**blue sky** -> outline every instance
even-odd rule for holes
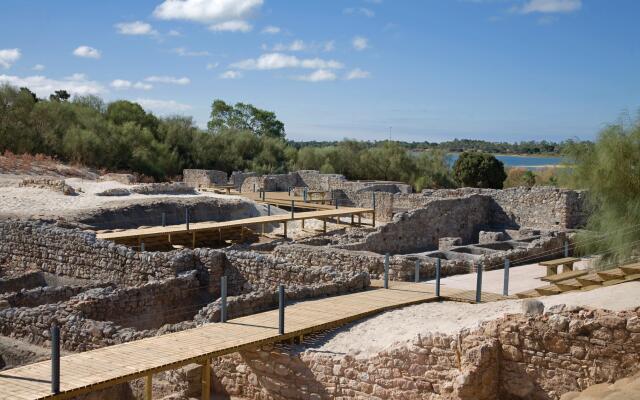
[[[636,0],[310,0],[223,0],[49,1],[3,0],[0,16],[0,81],[29,87],[43,97],[61,87],[78,94],[96,94],[108,100],[124,98],[137,101],[156,113],[192,115],[200,126],[205,126],[213,98],[246,102],[274,111],[286,125],[288,138],[300,140],[332,140],[346,137],[369,140],[393,139],[414,141],[468,138],[509,141],[577,138],[590,139],[607,123],[617,121],[624,112],[635,114],[640,108],[640,2]]]

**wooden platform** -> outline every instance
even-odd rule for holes
[[[30,400],[37,399],[65,399],[164,371],[178,368],[191,363],[203,363],[215,357],[267,344],[286,340],[314,332],[336,327],[387,310],[436,300],[434,285],[422,283],[391,282],[390,290],[376,289],[323,299],[300,302],[287,306],[285,314],[285,335],[278,335],[278,310],[270,311],[231,320],[226,323],[213,323],[197,328],[67,356],[61,358],[61,394],[54,396],[50,394],[50,376],[51,366],[49,360],[0,372],[0,399]],[[441,295],[445,298],[467,298],[471,294],[467,291],[443,288]],[[484,298],[497,300],[503,296],[485,294]]]
[[[595,271],[574,271],[551,276],[546,278],[551,284],[516,294],[517,298],[529,298],[543,296],[554,295],[572,291],[586,291],[636,280],[640,280],[640,263],[631,263],[607,270],[594,272]],[[559,277],[563,279],[550,279]]]
[[[117,243],[132,246],[140,246],[143,242],[148,249],[161,244],[176,244],[184,246],[194,247],[203,241],[222,241],[229,237],[242,239],[245,234],[250,235],[257,231],[259,226],[263,227],[267,224],[284,224],[286,237],[286,223],[290,221],[313,219],[325,220],[343,217],[351,217],[351,222],[355,222],[354,217],[358,217],[360,223],[362,214],[370,214],[375,210],[366,208],[342,207],[344,208],[299,212],[255,217],[229,221],[217,222],[206,222],[190,223],[188,230],[186,224],[143,228],[97,233],[96,238],[113,241]],[[247,233],[245,229],[256,228]]]

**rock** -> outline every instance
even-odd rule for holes
[[[522,313],[529,316],[542,315],[544,311],[544,304],[538,300],[532,299],[526,299],[522,301]]]

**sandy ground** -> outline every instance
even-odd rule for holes
[[[511,267],[509,271],[509,294],[513,294],[534,289],[547,284],[539,278],[546,276],[546,268],[541,266],[536,263],[526,265]],[[482,291],[501,294],[503,293],[504,279],[504,269],[485,271],[482,277]],[[463,274],[444,278],[440,281],[442,286],[460,289],[472,290],[476,291],[477,278],[477,274]],[[591,259],[585,258],[574,264],[574,269],[584,269],[589,267],[592,263]]]
[[[493,303],[471,304],[452,302],[427,303],[387,312],[358,323],[348,325],[329,334],[326,339],[319,341],[319,345],[309,350],[338,355],[350,354],[360,358],[365,358],[376,354],[385,349],[411,341],[418,336],[438,332],[452,335],[463,329],[477,327],[483,322],[501,317],[505,314],[520,313],[523,300],[508,300]],[[566,293],[561,295],[538,298],[545,304],[545,309],[554,305],[563,304],[613,310],[624,310],[640,306],[640,282],[631,282],[584,292]],[[368,340],[361,340],[364,336]]]
[[[180,199],[209,197],[230,199],[228,201],[248,201],[235,196],[229,196],[208,192],[203,192],[196,194],[177,194],[173,195],[165,194],[156,195],[132,194],[125,196],[99,196],[95,194],[113,188],[124,188],[132,186],[113,181],[99,181],[76,178],[68,178],[64,181],[79,193],[75,196],[68,196],[56,191],[42,188],[18,187],[18,184],[27,176],[0,174],[0,215],[36,218],[48,218],[62,216],[78,212],[97,209],[145,199]]]
[[[608,383],[604,383],[591,386],[582,392],[572,392],[564,394],[561,398],[561,400],[625,400],[640,399],[640,374],[636,374],[635,376],[621,379],[612,384]]]

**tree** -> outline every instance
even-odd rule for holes
[[[233,107],[222,100],[217,99],[212,104],[210,118],[208,125],[209,131],[214,134],[222,132],[223,130],[250,131],[258,136],[266,136],[280,138],[285,138],[285,132],[284,124],[276,118],[275,113],[257,108],[250,104],[236,103]]]
[[[56,90],[53,95],[52,93],[50,96],[50,100],[53,101],[66,101],[72,96],[65,90]]]
[[[120,100],[111,103],[107,106],[106,113],[106,118],[118,125],[122,125],[128,122],[132,122],[142,127],[147,128],[155,132],[158,127],[158,119],[152,114],[148,113],[137,103],[124,100]]]
[[[522,184],[527,187],[533,187],[536,183],[536,176],[531,170],[527,170],[522,176]]]
[[[462,186],[469,187],[490,188],[501,189],[506,176],[503,163],[495,158],[492,154],[476,152],[463,152],[456,161],[453,168],[453,173],[456,181]]]
[[[637,225],[640,220],[640,119],[629,125],[619,124],[611,125],[600,132],[595,144],[583,143],[571,143],[566,150],[567,157],[571,160],[573,184],[576,188],[585,189],[589,208],[589,216],[585,230],[580,232],[577,237],[578,250],[583,253],[599,253],[603,255],[601,267],[614,266],[638,255],[640,232]]]

